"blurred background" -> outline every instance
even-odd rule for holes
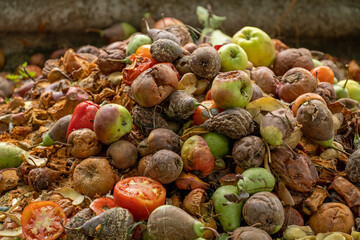
[[[89,28],[103,29],[120,22],[128,22],[140,30],[142,19],[145,13],[150,13],[156,21],[164,17],[174,17],[189,25],[197,28],[201,28],[196,15],[196,7],[211,5],[213,12],[218,15],[227,17],[222,26],[222,30],[231,36],[244,26],[256,26],[268,33],[273,38],[278,38],[291,47],[304,47],[325,52],[338,57],[343,58],[360,60],[360,1],[348,0],[227,0],[214,0],[183,1],[175,0],[160,1],[152,0],[76,0],[0,0],[0,47],[6,58],[6,64],[3,70],[12,70],[36,52],[45,53],[47,58],[54,50],[61,48],[76,48],[83,45],[90,44],[99,47],[108,44],[98,33],[85,31]]]

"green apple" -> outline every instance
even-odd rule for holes
[[[322,62],[316,59],[312,59],[314,66],[315,67],[321,66],[324,64]]]
[[[221,73],[217,75],[213,81],[211,89],[211,94],[212,98],[218,107],[224,109],[235,107],[245,107],[249,102],[251,98],[253,93],[252,84],[249,76],[243,71],[239,70],[237,71],[233,71]]]
[[[252,62],[256,66],[270,66],[275,58],[275,48],[270,37],[265,32],[258,28],[254,27],[246,26],[248,27],[244,27],[235,34],[232,39],[234,43],[238,45],[244,49],[250,62]]]
[[[94,131],[96,135],[101,142],[105,144],[110,144],[118,140],[127,134],[131,132],[132,128],[132,118],[129,112],[126,108],[121,105],[111,103],[113,104],[107,104],[101,107],[97,112],[94,119]]]
[[[237,70],[244,70],[246,67],[248,63],[248,58],[246,53],[239,45],[232,43],[228,43],[230,44],[226,44],[219,48],[218,52],[220,56],[221,60],[221,71],[225,72]]]
[[[349,96],[351,99],[356,100],[360,102],[360,84],[357,82],[353,80],[348,80],[347,84],[346,85],[346,89],[348,90]],[[346,80],[343,80],[339,82],[335,85],[338,85],[342,87],[345,85]]]

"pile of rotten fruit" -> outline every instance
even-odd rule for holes
[[[112,42],[101,48],[87,45],[76,49],[56,50],[46,62],[43,54],[36,54],[13,73],[1,73],[0,138],[0,199],[1,239],[100,239],[150,239],[154,240],[247,239],[317,239],[360,239],[360,192],[356,185],[360,184],[360,152],[359,147],[360,71],[356,61],[340,60],[327,54],[302,48],[291,48],[255,27],[243,27],[231,38],[218,29],[225,18],[211,14],[204,8],[198,6],[197,13],[204,29],[200,32],[174,18],[164,18],[155,23],[148,15],[143,33],[135,33],[130,24],[121,24],[102,32]]]

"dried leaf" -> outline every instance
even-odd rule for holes
[[[22,233],[22,227],[20,227],[13,229],[9,229],[1,230],[0,232],[0,236],[3,237],[16,237],[21,235]]]
[[[34,156],[27,152],[24,152],[20,154],[21,158],[25,161],[32,166],[39,167],[44,167],[48,161],[48,159],[46,158],[41,158]]]
[[[85,197],[85,196],[81,194],[72,188],[66,187],[56,191],[59,193],[64,197],[73,200],[72,204],[74,205],[78,205],[82,203],[84,201]]]
[[[285,205],[294,206],[295,204],[294,200],[291,194],[288,189],[287,189],[285,184],[281,181],[279,183],[279,188],[277,193],[278,193],[279,198],[283,201]]]
[[[204,134],[209,132],[211,132],[202,127],[196,126],[194,128],[190,128],[186,129],[181,137],[182,140],[184,141],[191,137],[191,136]]]

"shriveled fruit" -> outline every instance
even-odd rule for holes
[[[152,154],[160,150],[165,149],[170,150],[176,153],[180,152],[180,137],[174,132],[168,129],[162,128],[157,128],[152,131],[148,137],[138,144],[137,148],[141,156],[145,156],[151,154]]]
[[[97,194],[102,195],[106,194],[112,190],[115,184],[115,175],[109,163],[105,158],[97,157],[92,157],[84,160],[79,164],[76,167],[72,176],[73,180],[73,185],[74,189],[87,196],[93,197]]]
[[[207,78],[211,78],[215,76],[220,70],[221,66],[221,60],[219,55],[217,51],[212,47],[202,47],[198,48],[191,54],[189,64],[190,62],[190,67],[193,72],[197,75],[201,77]]]
[[[68,137],[67,142],[69,145],[70,152],[72,156],[80,158],[85,158],[99,154],[102,148],[102,144],[98,139],[96,136],[95,132],[87,128],[82,128],[84,129],[79,129],[72,132],[70,134]]]
[[[360,182],[360,149],[357,150],[351,154],[346,164],[346,168],[345,168],[347,176],[348,176],[351,181],[355,184],[359,184]]]
[[[180,55],[182,51],[179,45],[175,42],[171,40],[167,39],[159,39],[154,42],[151,46],[150,50],[152,58],[156,61],[160,63],[167,62],[172,62],[176,60]]]
[[[47,167],[43,167],[41,168],[37,168],[30,170],[28,177],[29,185],[36,191],[41,192],[42,190],[46,190],[50,188],[52,186],[56,179],[60,178],[60,173],[59,171],[55,171]]]
[[[326,82],[319,82],[317,88],[313,92],[321,96],[325,101],[328,106],[336,101],[336,93],[333,84]]]
[[[251,71],[250,76],[251,80],[255,81],[255,82],[262,90],[264,92],[271,95],[275,96],[277,95],[276,91],[279,84],[279,80],[275,77],[275,73],[269,68],[267,67],[261,66],[256,68],[255,68]]]
[[[304,135],[309,138],[318,142],[323,142],[321,143],[329,142],[328,147],[330,147],[332,143],[334,136],[334,125],[331,111],[328,108],[324,103],[318,100],[310,100],[300,106],[298,110],[296,119],[302,126],[301,130]]]
[[[165,149],[158,151],[150,158],[148,163],[145,169],[144,176],[149,177],[163,184],[167,184],[172,182],[176,180],[179,176],[183,168],[183,162],[180,156],[172,151]]]
[[[157,128],[167,128],[169,127],[167,122],[161,115],[157,110],[156,108],[143,107],[139,105],[135,105],[132,110],[132,113],[133,123],[136,127],[144,136],[148,136],[152,130],[156,129]]]
[[[259,228],[265,231],[270,234],[276,233],[282,226],[284,222],[284,210],[282,205],[280,201],[277,196],[269,192],[258,192],[251,196],[245,203],[242,211],[244,219],[248,225],[252,225],[257,223],[261,223],[260,224]]]
[[[260,229],[255,227],[240,227],[236,229],[235,229],[232,235],[232,240],[250,240],[259,239],[266,240],[270,240],[272,239],[268,233],[263,230]]]
[[[295,147],[300,139],[299,130],[296,126],[296,120],[291,111],[286,109],[279,109],[270,112],[265,115],[261,121],[260,127],[260,131],[261,135],[267,143],[273,146],[289,145],[292,149]]]
[[[265,145],[262,139],[256,136],[247,136],[243,138],[242,138],[235,142],[232,151],[232,155],[236,164],[240,167],[245,170],[252,167],[259,167],[262,163],[264,159],[266,150]]]
[[[167,64],[157,64],[152,67],[146,70],[139,75],[134,81],[131,86],[131,89],[134,96],[135,101],[142,106],[147,107],[151,107],[156,105],[160,103],[172,93],[176,89],[178,82],[178,74],[174,71],[172,67]]]
[[[314,65],[312,59],[312,55],[311,53],[308,49],[302,48],[297,49],[291,48],[280,52],[276,57],[274,63],[273,69],[275,74],[278,76],[285,74],[285,72],[292,68],[296,67],[300,67],[308,70],[309,71],[314,68]]]
[[[343,204],[339,203],[325,203],[320,206],[320,208],[310,217],[309,224],[316,234],[318,233],[335,232],[339,232],[350,233],[352,228],[354,225],[354,219],[353,214],[350,209],[350,208]]]
[[[307,70],[303,68],[298,67],[294,67],[287,71],[283,76],[277,89],[279,97],[285,101],[290,103],[296,99],[300,95],[308,92],[312,92],[317,86],[317,81],[315,77]]]
[[[225,135],[233,139],[239,139],[244,136],[251,134],[254,131],[255,125],[249,112],[241,108],[230,108],[207,120],[205,122],[202,126],[206,129],[210,131],[214,131]]]
[[[106,155],[110,158],[109,163],[110,161],[110,164],[119,169],[126,169],[135,165],[138,157],[138,152],[136,146],[129,142],[124,140],[120,140],[111,144],[107,150]]]

